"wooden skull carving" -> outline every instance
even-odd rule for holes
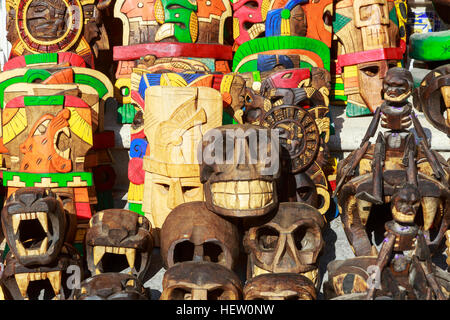
[[[276,182],[280,175],[278,141],[272,135],[272,130],[246,124],[244,125],[228,125],[219,127],[208,132],[205,136],[202,143],[202,152],[203,160],[200,166],[200,179],[203,184],[207,208],[215,213],[226,216],[243,217],[262,216],[275,209],[278,203]]]
[[[177,263],[185,261],[208,261],[217,263],[231,269],[235,266],[239,253],[239,234],[237,228],[230,222],[208,210],[204,202],[189,202],[177,206],[169,215],[163,225],[161,231],[161,254],[166,267],[170,268]]]
[[[66,231],[67,222],[62,202],[58,199],[54,193],[46,189],[33,187],[31,188],[20,188],[8,198],[1,214],[2,226],[9,247],[14,254],[18,262],[24,266],[39,265],[46,265],[54,261],[58,255],[64,242],[64,238]]]
[[[95,213],[90,221],[90,227],[87,232],[85,241],[86,247],[86,257],[88,268],[92,275],[108,272],[120,272],[129,268],[128,273],[136,276],[141,279],[144,275],[150,263],[151,253],[153,246],[153,240],[150,234],[151,230],[150,222],[143,216],[131,211],[120,209],[109,209]]]
[[[281,273],[285,272],[302,273],[315,283],[317,279],[317,259],[322,249],[323,245],[322,230],[324,226],[324,220],[320,213],[313,207],[305,203],[291,202],[281,203],[275,215],[266,223],[255,226],[251,226],[246,233],[244,239],[244,247],[249,256],[248,278],[265,273]]]
[[[22,265],[11,250],[7,255],[5,261],[5,269],[1,277],[2,291],[3,295],[6,300],[38,300],[43,294],[43,299],[48,300],[65,300],[70,298],[73,294],[73,288],[68,284],[72,284],[70,277],[75,269],[79,271],[78,276],[83,275],[83,262],[79,253],[74,247],[67,243],[65,243],[56,257],[52,262],[45,264],[36,264],[28,266]]]
[[[225,267],[215,263],[202,261],[203,262],[185,262],[175,265],[166,271],[163,278],[163,291],[159,300],[240,300],[242,297],[242,285],[240,279],[230,270]]]
[[[75,290],[73,299],[76,300],[148,300],[145,290],[139,279],[130,274],[116,273],[113,272],[109,273],[105,273],[96,275],[85,280],[81,283],[80,288]]]
[[[316,290],[311,280],[302,275],[294,273],[272,273],[270,274],[261,274],[249,280],[244,287],[243,292],[244,296],[244,300],[316,300],[317,296]]]

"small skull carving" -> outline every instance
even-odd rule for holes
[[[136,276],[141,280],[150,264],[151,253],[153,248],[153,240],[151,234],[151,225],[147,218],[137,213],[131,211],[120,209],[108,209],[97,213],[90,219],[90,227],[87,232],[85,241],[86,247],[86,257],[88,268],[92,275],[108,272],[121,272],[129,268],[128,273]]]
[[[278,206],[277,189],[276,184],[280,174],[278,140],[271,130],[251,125],[227,125],[210,130],[204,137],[202,144],[202,152],[203,160],[200,166],[200,179],[203,184],[207,209],[221,215],[237,217],[262,216],[273,210]]]
[[[255,226],[250,226],[244,237],[244,247],[249,256],[249,261],[248,278],[265,273],[282,273],[287,272],[304,274],[316,284],[317,278],[317,259],[322,249],[324,244],[322,236],[322,230],[325,224],[323,218],[315,208],[305,203],[288,202],[286,203],[281,203],[276,214],[268,218],[266,223]]]
[[[239,253],[239,234],[236,226],[223,218],[207,209],[204,202],[189,202],[177,206],[169,215],[162,226],[161,233],[161,254],[166,267],[171,268],[174,264],[186,261],[208,261],[217,263],[231,269],[235,266]]]
[[[185,262],[177,264],[165,272],[163,279],[163,291],[160,300],[238,300],[242,299],[242,285],[240,279],[230,270],[218,264],[204,261],[202,262]]]

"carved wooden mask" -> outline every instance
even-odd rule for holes
[[[144,191],[143,211],[147,214],[152,213],[153,226],[160,229],[170,211],[181,203],[195,201],[204,201],[203,190],[200,180],[199,163],[197,159],[197,145],[201,142],[203,135],[210,129],[222,125],[222,99],[220,93],[215,89],[204,87],[185,87],[181,88],[154,86],[147,88],[145,98],[144,131],[149,143],[149,154],[144,157],[145,182]]]
[[[368,1],[356,0],[352,2],[341,1],[336,4],[336,17],[333,24],[334,33],[338,39],[338,67],[341,68],[345,94],[348,96],[348,100],[351,109],[355,109],[351,115],[363,115],[374,111],[382,102],[382,82],[388,69],[397,65],[403,56],[404,48],[400,48],[400,42],[398,22],[394,2],[386,0],[372,0]],[[369,109],[364,111],[365,107]]]
[[[302,275],[294,273],[271,273],[269,274],[262,274],[248,280],[243,289],[244,300],[316,300],[317,296],[316,290],[311,280]]]
[[[167,269],[171,267],[175,264],[187,261],[208,261],[217,263],[231,269],[236,265],[239,253],[240,240],[238,231],[236,226],[223,218],[207,209],[204,202],[191,202],[181,204],[171,211],[164,223],[161,230],[161,255]]]
[[[89,66],[93,66],[93,53],[91,47],[102,36],[104,40],[103,44],[108,42],[105,30],[100,27],[101,21],[98,9],[105,9],[109,5],[104,1],[97,6],[96,0],[14,0],[8,2],[7,10],[9,11],[8,32],[8,38],[12,41],[11,57],[37,53],[50,53],[66,51],[71,51],[81,55]],[[104,48],[96,46],[96,50]]]
[[[272,215],[271,220],[261,225],[255,226],[251,226],[246,233],[244,239],[244,247],[249,256],[249,273],[248,278],[265,273],[281,273],[286,272],[301,273],[310,279],[316,284],[318,271],[317,266],[317,259],[324,245],[322,235],[322,230],[324,226],[324,220],[320,213],[313,207],[305,203],[291,202],[281,203],[275,215]]]
[[[9,247],[20,264],[25,266],[40,265],[46,265],[51,263],[55,260],[59,253],[63,244],[66,231],[67,222],[62,203],[53,192],[42,188],[36,188],[20,188],[7,199],[1,215],[2,227],[4,233]]]
[[[38,300],[43,293],[43,300],[63,300],[70,299],[73,293],[73,289],[68,284],[72,284],[70,277],[75,270],[75,276],[81,277],[83,274],[83,262],[80,255],[76,249],[66,242],[62,247],[60,252],[52,262],[41,265],[37,264],[26,266],[20,264],[16,256],[9,252],[6,257],[5,269],[2,275],[2,287],[4,296],[6,300]]]
[[[118,0],[115,5],[115,16],[121,19],[124,25],[123,36],[123,45],[129,45],[158,42],[209,43],[220,44],[224,44],[225,21],[227,17],[232,17],[231,5],[228,1],[222,0],[177,0],[173,1],[163,0]]]
[[[128,210],[118,209],[107,209],[94,214],[90,221],[90,227],[87,231],[85,241],[87,266],[92,275],[109,272],[119,272],[129,269],[127,273],[137,276],[140,280],[144,277],[150,263],[151,254],[153,247],[153,240],[150,234],[151,230],[151,226],[148,220],[143,216],[139,214]]]
[[[418,110],[423,112],[427,120],[437,129],[449,135],[450,135],[450,64],[441,66],[431,71],[425,76],[420,85],[416,90],[414,94],[414,105]]]
[[[148,300],[148,297],[140,280],[132,275],[112,272],[110,273],[106,273],[95,275],[85,280],[80,284],[80,288],[75,290],[73,298],[75,300]]]
[[[259,37],[264,35],[266,18],[269,10],[283,7],[286,1],[272,0],[239,0],[237,1],[233,1],[233,36],[236,45],[240,45],[245,42]]]
[[[11,170],[16,171],[35,173],[56,173],[79,172],[84,171],[84,161],[81,161],[93,144],[93,138],[91,114],[91,108],[81,99],[74,96],[20,96],[9,101],[2,114],[3,144],[9,151],[11,158]]]
[[[391,204],[391,209],[392,215],[395,221],[400,223],[413,224],[415,217],[420,205],[421,198],[418,188],[410,184],[406,184],[405,186],[397,188],[395,193],[392,195]]]
[[[202,144],[202,152],[203,160],[200,166],[200,178],[203,184],[207,208],[220,215],[238,217],[247,217],[262,216],[273,210],[278,206],[277,189],[276,184],[280,174],[278,141],[272,135],[273,131],[247,124],[245,125],[230,125],[222,126],[212,130],[206,135]]]
[[[163,278],[163,291],[159,300],[240,300],[242,297],[242,285],[240,279],[230,270],[225,267],[215,263],[202,261],[204,262],[185,262],[177,264],[166,271]]]

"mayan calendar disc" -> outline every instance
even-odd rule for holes
[[[300,172],[309,166],[314,160],[319,149],[319,130],[314,120],[310,114],[301,107],[284,105],[273,108],[266,113],[261,123],[265,127],[279,129],[280,135],[280,144],[288,151],[288,155],[282,155],[282,157],[290,157],[292,166],[291,171],[294,173]]]
[[[80,37],[83,25],[83,14],[81,5],[79,0],[53,0],[49,1],[37,0],[21,0],[18,6],[16,14],[16,26],[21,40],[28,50],[37,53],[45,53],[65,51],[69,49]]]

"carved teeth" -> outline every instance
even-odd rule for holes
[[[155,41],[157,42],[162,40],[163,39],[173,36],[175,31],[174,28],[174,24],[172,23],[164,23],[158,30],[156,34],[155,35]]]
[[[17,233],[21,219],[20,216],[20,214],[15,214],[11,216],[12,220],[12,222],[14,233],[15,234]]]
[[[101,260],[105,253],[119,254],[123,254],[126,255],[126,258],[131,269],[135,268],[134,267],[136,253],[136,249],[132,248],[119,247],[105,246],[94,246],[93,250],[93,254],[94,264],[96,267]],[[100,272],[101,271],[96,268],[96,274],[99,274]]]
[[[48,239],[46,236],[42,241],[41,245],[39,249],[26,249],[19,240],[16,240],[16,247],[18,252],[20,256],[31,256],[42,255],[46,253],[48,248]]]
[[[217,182],[212,184],[211,188],[214,204],[222,208],[243,210],[263,208],[273,202],[273,184],[274,183],[262,180],[251,180],[249,181],[239,181]]]
[[[18,273],[14,275],[17,284],[20,292],[23,298],[27,298],[27,291],[30,281],[36,281],[48,279],[53,289],[55,296],[59,295],[61,289],[61,285],[62,271],[53,271],[51,272],[47,272],[25,273]]]
[[[255,23],[252,27],[248,29],[248,33],[250,37],[250,39],[254,39],[264,32],[265,30],[265,24],[263,23]]]
[[[424,230],[429,230],[433,223],[437,213],[440,203],[439,199],[432,197],[423,197],[421,201],[423,215],[424,223]]]

